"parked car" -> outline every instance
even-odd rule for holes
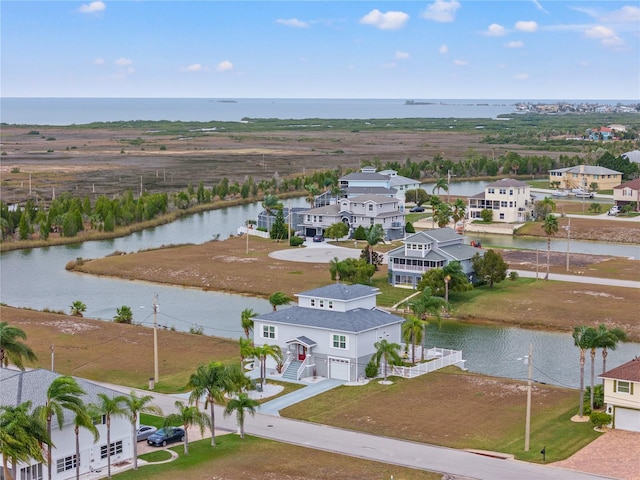
[[[313,237],[313,242],[323,242],[324,240],[324,236],[322,234],[318,234]]]
[[[611,216],[615,216],[621,213],[621,209],[619,206],[615,205],[616,206],[611,207],[607,213],[607,215]]]
[[[137,430],[137,442],[144,441],[142,440],[147,440],[149,436],[157,431],[157,428],[153,426],[144,425],[140,425],[138,429]]]
[[[165,446],[169,443],[179,441],[184,441],[185,434],[185,430],[183,428],[175,427],[166,427],[158,430],[147,438],[148,445],[157,446]]]
[[[420,206],[416,206],[412,208],[411,207],[410,212],[424,212],[425,210],[425,208]]]

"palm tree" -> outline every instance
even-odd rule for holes
[[[456,224],[460,221],[465,218],[466,212],[466,203],[462,199],[458,198],[454,203],[453,207],[452,218]]]
[[[254,349],[252,340],[248,338],[240,337],[239,340],[240,355],[241,361],[241,365],[244,366],[244,361],[248,358],[254,356]]]
[[[80,447],[79,436],[80,428],[85,428],[91,432],[96,443],[99,438],[99,432],[88,409],[84,409],[79,411],[75,412],[74,423],[75,442],[76,454],[76,480],[79,480],[80,476],[80,467],[81,463],[80,456]],[[138,460],[134,455],[134,461]],[[134,449],[136,448],[134,442]]]
[[[78,384],[74,378],[69,376],[61,376],[54,379],[47,390],[45,404],[36,408],[41,416],[42,420],[46,422],[48,436],[51,438],[52,422],[54,415],[61,430],[64,423],[64,410],[69,410],[76,414],[83,411],[86,408],[81,397],[85,392]],[[52,478],[52,468],[51,447],[47,451],[47,456],[48,478]]]
[[[382,358],[384,361],[384,381],[387,382],[387,367],[389,363],[401,363],[401,358],[398,352],[399,352],[401,348],[400,344],[387,342],[386,338],[373,344],[376,351],[374,355],[375,360],[379,365]]]
[[[131,308],[128,306],[124,305],[116,309],[116,314],[113,319],[117,323],[121,323],[130,324],[132,323],[133,315]]]
[[[261,385],[264,386],[266,378],[266,360],[270,357],[277,361],[278,359],[282,357],[282,352],[279,346],[273,345],[264,344],[264,345],[257,346],[254,348],[256,356],[259,358],[260,364],[260,373]]]
[[[254,317],[258,314],[252,308],[246,308],[241,313],[241,325],[245,333],[247,340],[250,336],[250,333],[253,331],[254,323],[252,319]]]
[[[596,329],[582,325],[574,327],[573,335],[574,345],[580,349],[580,395],[579,416],[583,417],[583,403],[584,381],[584,370],[586,351],[591,346],[591,339]]]
[[[265,211],[267,216],[267,231],[270,231],[270,219],[272,214],[274,210],[278,209],[281,205],[276,195],[268,194],[263,197],[262,207]]]
[[[85,312],[87,307],[86,306],[82,301],[77,300],[75,301],[74,301],[70,307],[70,314],[73,316],[83,317],[83,313]]]
[[[374,224],[367,230],[365,230],[365,240],[367,241],[367,245],[369,256],[369,264],[373,264],[373,247],[379,243],[384,240],[385,233],[383,228],[381,224]]]
[[[308,191],[307,201],[310,205],[312,209],[314,206],[315,201],[315,197],[320,194],[320,190],[313,184],[308,184],[303,187]]]
[[[108,474],[107,478],[111,480],[111,456],[112,452],[111,437],[111,417],[127,417],[126,401],[126,397],[122,395],[111,397],[103,393],[97,393],[99,403],[95,406],[100,414],[104,416],[106,421],[107,437],[107,462]]]
[[[210,418],[209,423],[211,431],[211,446],[215,446],[215,417],[214,408],[215,402],[224,402],[224,394],[228,387],[225,368],[223,364],[219,362],[212,362],[205,366],[202,365],[198,367],[195,373],[191,375],[187,386],[192,389],[189,399],[189,402],[197,404],[200,399],[205,396],[205,403],[204,408],[210,408]]]
[[[435,317],[439,326],[441,319],[441,311],[449,305],[442,297],[433,296],[430,288],[426,287],[418,297],[409,303],[409,306],[415,315],[418,316],[423,323],[424,334],[422,339],[426,338],[426,327],[429,325],[426,319],[429,314]],[[421,360],[424,361],[424,348],[421,349]]]
[[[431,205],[432,212],[432,228],[435,228],[435,221],[436,213],[441,203],[442,203],[439,197],[433,194],[429,200],[429,204]]]
[[[440,190],[442,190],[446,192],[448,192],[449,188],[446,177],[441,177],[436,180],[436,181],[432,190],[432,194],[436,194],[436,190],[438,197],[440,194]]]
[[[224,415],[227,416],[236,411],[237,422],[240,432],[240,438],[244,440],[244,425],[246,412],[249,412],[253,416],[255,415],[256,409],[259,405],[258,401],[251,398],[245,393],[240,393],[237,397],[230,400],[224,410]]]
[[[269,298],[269,302],[272,306],[274,312],[277,311],[277,306],[287,305],[291,302],[291,298],[282,292],[279,291],[272,294]]]
[[[542,227],[544,231],[547,236],[547,273],[545,279],[547,281],[549,276],[550,260],[550,254],[551,236],[557,233],[559,228],[558,224],[558,220],[556,216],[552,214],[548,214],[544,219]]]
[[[42,446],[46,444],[49,450],[54,447],[49,436],[44,422],[38,413],[31,413],[31,402],[27,401],[15,407],[6,405],[0,406],[0,453],[2,455],[4,479],[13,480],[8,468],[9,464],[15,465],[19,462],[27,462],[33,460],[42,463],[46,462]]]
[[[149,413],[158,415],[162,415],[162,412],[160,408],[149,403],[153,400],[153,396],[149,395],[145,395],[141,397],[138,396],[135,391],[131,391],[129,395],[123,397],[126,407],[128,411],[132,429],[134,467],[134,471],[138,469],[137,456],[137,450],[136,431],[139,414],[144,413]]]
[[[402,331],[403,339],[406,343],[411,342],[412,348],[412,364],[415,364],[415,351],[416,343],[422,343],[424,330],[424,321],[415,316],[409,316],[406,321],[402,325]]]
[[[174,413],[167,416],[164,423],[164,428],[168,428],[172,424],[179,423],[183,426],[185,433],[183,441],[184,454],[188,456],[188,429],[193,426],[199,426],[200,428],[201,435],[203,435],[206,426],[210,425],[208,416],[202,412],[195,406],[186,406],[182,401],[176,401],[174,406],[178,409],[178,413]]]
[[[9,360],[20,370],[24,370],[23,360],[32,361],[36,361],[37,357],[29,347],[19,340],[26,340],[27,336],[23,330],[17,327],[13,327],[4,321],[0,323],[0,368],[7,367]]]
[[[540,206],[540,210],[545,216],[552,212],[556,211],[556,205],[554,201],[553,201],[551,197],[545,197],[544,199],[539,202]]]
[[[607,329],[604,324],[600,324],[598,329],[600,341],[598,347],[602,349],[602,373],[606,372],[606,359],[608,354],[608,350],[616,350],[618,342],[626,340],[626,334],[622,329],[618,328]],[[604,378],[603,383],[604,385]]]

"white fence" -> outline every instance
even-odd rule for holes
[[[270,238],[270,234],[267,232],[261,231],[254,228],[239,227],[237,230],[237,235],[244,235],[248,230],[249,234],[249,235],[258,236],[264,238]]]
[[[437,348],[426,349],[426,362],[410,367],[398,366],[393,366],[389,365],[387,374],[390,376],[398,376],[406,378],[411,378],[431,372],[435,371],[450,365],[459,364],[460,368],[464,369],[465,360],[462,359],[462,351],[458,351],[454,350]]]

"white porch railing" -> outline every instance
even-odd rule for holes
[[[287,358],[286,358],[282,368],[282,373],[286,372],[287,369],[292,361],[293,357],[293,354],[289,352],[288,354],[287,352]]]
[[[237,235],[244,235],[248,230],[249,234],[249,235],[258,236],[264,238],[270,238],[270,234],[267,232],[262,231],[252,228],[247,229],[247,227],[241,226],[243,227],[238,227],[237,231]]]
[[[387,375],[392,376],[398,376],[406,378],[411,378],[441,369],[447,366],[461,363],[463,368],[465,362],[462,358],[462,351],[455,350],[436,348],[435,347],[427,350],[426,360],[431,360],[411,367],[399,366],[393,366],[389,365]]]

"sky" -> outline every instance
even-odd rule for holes
[[[384,1],[245,1],[119,0],[57,1],[0,1],[0,96],[5,97],[147,97],[190,98],[350,98],[451,99],[612,99],[640,100],[640,1],[486,0]]]

